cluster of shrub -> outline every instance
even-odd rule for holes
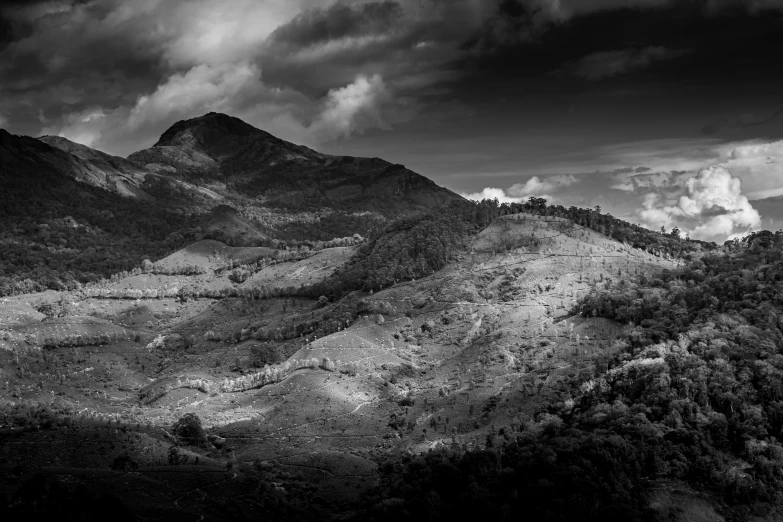
[[[232,334],[229,340],[237,343],[251,339],[261,341],[283,341],[301,337],[312,333],[319,329],[321,320],[313,318],[309,320],[286,322],[275,327],[271,328],[259,325],[252,325],[238,330]],[[210,340],[220,340],[217,335],[213,333]]]
[[[312,256],[316,252],[308,247],[297,247],[297,248],[286,250],[276,250],[273,255],[267,255],[259,256],[252,260],[240,260],[232,259],[228,261],[223,265],[215,270],[215,275],[220,275],[227,271],[230,271],[228,278],[233,282],[239,284],[244,282],[248,279],[268,266],[284,262],[293,262],[302,260]]]
[[[205,340],[218,342],[223,341],[238,343],[251,339],[261,341],[285,341],[298,338],[315,339],[337,332],[350,325],[353,319],[353,314],[349,312],[333,310],[327,315],[316,316],[313,314],[308,318],[293,316],[272,328],[259,324],[249,325],[226,335],[222,335],[211,330],[206,332],[204,336]]]
[[[220,385],[220,392],[240,392],[258,388],[281,381],[293,372],[300,369],[307,369],[320,368],[327,371],[338,372],[355,376],[361,367],[361,363],[334,361],[327,357],[321,359],[314,357],[303,359],[286,361],[281,364],[267,366],[261,371],[248,374],[232,379],[225,378]]]
[[[219,392],[219,385],[211,380],[202,378],[184,377],[175,377],[171,377],[159,380],[142,388],[139,392],[139,400],[144,404],[148,404],[162,397],[171,391],[177,389],[195,389],[210,394]]]
[[[296,370],[320,368],[332,372],[337,371],[354,376],[359,371],[361,363],[334,361],[327,357],[321,359],[311,358],[290,360],[279,364],[266,365],[261,371],[250,373],[234,378],[225,378],[220,383],[208,379],[191,377],[173,377],[161,380],[142,388],[139,393],[139,398],[144,404],[149,404],[173,390],[184,388],[196,389],[209,394],[215,394],[219,392],[230,393],[241,392],[258,388],[281,381]]]
[[[175,298],[181,295],[181,291],[176,287],[168,286],[159,288],[137,289],[127,288],[121,289],[96,286],[89,286],[82,289],[82,293],[85,297],[107,299],[130,299],[134,300],[143,299],[152,299]]]
[[[117,331],[99,333],[80,333],[57,335],[49,335],[40,340],[41,346],[50,348],[67,347],[96,346],[106,345],[123,340],[130,339],[138,341],[140,338],[139,334],[133,332],[121,333]]]
[[[88,297],[108,299],[151,299],[178,298],[184,300],[203,297],[213,299],[239,298],[251,301],[283,297],[311,296],[313,292],[311,288],[302,285],[298,286],[279,287],[273,286],[244,287],[228,286],[219,288],[195,287],[190,286],[181,288],[168,285],[157,288],[142,289],[122,288],[110,288],[97,284],[88,286],[82,289],[84,296]]]
[[[175,276],[173,275],[182,275],[189,276],[205,274],[208,272],[206,268],[198,265],[181,264],[177,264],[173,266],[166,266],[161,263],[154,263],[147,259],[142,262],[141,270],[135,269],[129,275],[138,275],[142,273],[146,274]],[[124,274],[120,274],[119,280],[123,279]]]

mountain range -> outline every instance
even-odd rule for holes
[[[218,113],[210,113],[200,117],[177,122],[168,129],[152,147],[130,154],[126,160],[56,136],[43,136],[38,140],[67,154],[59,154],[42,147],[30,149],[30,142],[19,138],[17,146],[9,145],[15,138],[6,134],[7,147],[2,162],[12,149],[25,150],[24,155],[35,156],[55,170],[72,178],[124,196],[150,200],[154,191],[162,199],[180,192],[192,200],[191,210],[201,211],[210,209],[198,196],[205,196],[214,203],[239,202],[245,205],[270,207],[292,211],[330,209],[350,212],[367,211],[388,217],[433,207],[461,197],[404,167],[380,159],[328,155],[279,139],[236,118]]]
[[[357,234],[366,235],[370,229],[390,219],[423,211],[463,198],[406,168],[380,159],[328,155],[280,139],[229,115],[211,113],[173,124],[152,147],[130,154],[126,160],[56,136],[26,137],[0,130],[0,183],[2,204],[0,242],[8,246],[5,255],[0,255],[0,279],[11,285],[25,279],[46,286],[63,279],[62,272],[74,272],[67,279],[81,281],[138,265],[145,258],[162,257],[197,239],[210,238],[248,246],[284,241],[327,240]],[[90,250],[90,246],[110,253],[111,262],[102,263],[96,254],[88,264],[95,267],[87,273],[69,252]],[[40,265],[31,251],[44,251],[49,259],[63,259]],[[75,230],[63,236],[63,219]]]

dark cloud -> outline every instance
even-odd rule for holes
[[[9,103],[0,109],[6,117],[20,126],[20,131],[33,134],[30,127],[41,126],[40,110],[47,119],[65,118],[70,112],[90,107],[115,106],[133,102],[139,94],[155,87],[160,79],[160,73],[157,69],[158,51],[144,36],[144,30],[131,18],[122,19],[116,16],[110,2],[41,2],[21,5],[16,8],[3,6],[3,18],[15,27],[14,34],[15,38],[0,50],[0,93]]]
[[[313,9],[305,11],[286,24],[279,27],[269,37],[270,43],[302,48],[348,37],[356,37],[381,34],[388,31],[403,18],[404,13],[401,5],[393,0],[356,5],[337,3],[325,9]]]
[[[501,49],[531,43],[542,34],[550,25],[559,21],[559,17],[557,8],[544,9],[549,3],[515,0],[501,0],[493,13],[476,33],[463,43],[464,48],[483,54],[492,53]]]
[[[751,2],[740,3],[746,7],[739,12],[730,12],[728,8],[709,10],[710,2],[642,2],[636,7],[627,2],[584,3],[595,7],[603,5],[612,9],[585,12],[579,16],[561,17],[545,16],[536,3],[508,0],[502,4],[516,5],[514,9],[499,10],[473,48],[485,50],[474,63],[486,69],[498,68],[513,75],[537,75],[568,64],[582,65],[577,71],[586,76],[608,76],[619,70],[640,66],[682,54],[684,50],[691,50],[688,60],[680,60],[675,66],[657,71],[673,76],[691,70],[690,77],[709,71],[711,76],[724,74],[727,64],[746,72],[778,55],[783,36],[780,10],[760,11],[749,9]],[[496,26],[513,28],[513,31],[495,31]],[[537,28],[536,38],[528,38],[531,28]],[[509,32],[515,34],[515,38],[506,36]],[[483,44],[489,38],[493,45]]]
[[[592,81],[608,78],[637,70],[645,69],[656,62],[673,59],[688,54],[687,50],[670,49],[662,46],[646,46],[648,47],[626,49],[611,51],[604,51],[593,53],[583,57],[578,62],[564,66],[564,71]]]
[[[402,0],[359,4],[337,3],[327,8],[307,10],[273,32],[264,47],[263,62],[265,79],[272,84],[291,86],[312,96],[321,96],[330,89],[349,82],[359,74],[378,74],[395,85],[398,91],[408,97],[413,90],[433,92],[432,85],[442,92],[453,79],[462,75],[455,62],[465,53],[460,48],[464,40],[478,28],[492,8],[492,3],[475,0]]]

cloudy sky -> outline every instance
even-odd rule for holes
[[[0,127],[20,135],[58,134],[121,157],[152,144],[173,122],[215,111],[231,114],[285,139],[329,153],[379,157],[402,164],[464,195],[520,201],[534,194],[565,205],[600,206],[607,212],[655,228],[677,226],[697,238],[719,240],[759,228],[778,229],[783,223],[783,201],[762,199],[783,195],[783,0],[397,0],[375,1],[293,0],[51,0],[38,2],[4,2],[0,10]]]

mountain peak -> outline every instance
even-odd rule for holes
[[[154,146],[184,146],[204,151],[211,149],[216,142],[235,141],[246,142],[249,137],[256,139],[260,137],[277,140],[274,136],[251,125],[238,118],[221,113],[210,112],[202,116],[176,122],[167,130],[163,133],[158,141]]]
[[[291,208],[314,208],[329,207],[352,211],[369,210],[389,217],[423,208],[430,208],[449,201],[461,199],[458,195],[403,167],[377,158],[359,158],[328,155],[278,138],[239,119],[225,114],[210,112],[202,116],[177,122],[164,132],[153,147],[130,154],[128,160],[148,171],[194,183],[219,181],[223,190],[246,197],[263,199],[269,205]]]

